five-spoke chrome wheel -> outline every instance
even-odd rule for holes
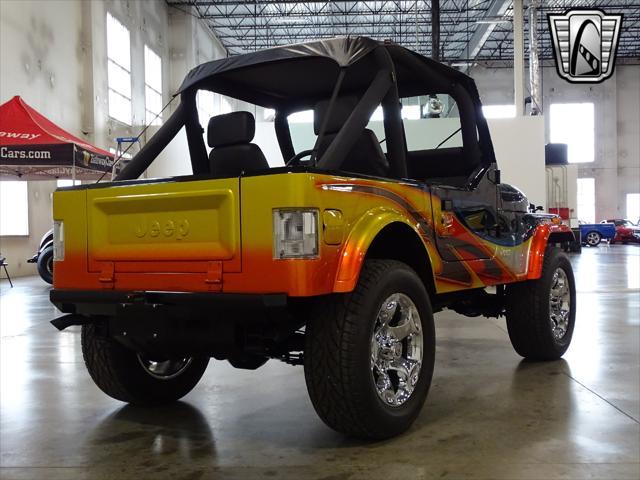
[[[167,380],[176,377],[182,373],[188,368],[192,361],[191,357],[179,359],[170,359],[161,361],[157,361],[146,358],[143,354],[138,354],[137,356],[140,364],[146,372],[153,377],[162,380]]]
[[[588,245],[593,246],[597,246],[601,241],[601,236],[598,232],[592,231],[593,232],[589,232],[586,236],[586,241]]]
[[[396,293],[387,298],[379,309],[373,331],[371,342],[371,371],[374,384],[379,398],[386,404],[390,406],[399,406],[405,403],[410,397],[414,390],[419,378],[423,357],[423,332],[421,326],[420,316],[414,303],[406,294]]]
[[[553,336],[556,340],[560,340],[566,335],[569,323],[571,304],[571,293],[569,285],[569,281],[565,272],[562,268],[557,268],[554,272],[552,278],[549,296],[549,305],[550,319]]]

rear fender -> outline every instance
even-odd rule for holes
[[[341,252],[341,256],[337,270],[333,292],[350,292],[354,290],[368,249],[376,237],[386,226],[396,222],[406,224],[420,236],[415,224],[399,211],[386,207],[377,207],[366,212],[354,225]]]

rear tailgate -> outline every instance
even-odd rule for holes
[[[182,181],[138,184],[104,188],[88,189],[86,199],[87,223],[87,266],[89,273],[96,272],[103,287],[120,289],[199,290],[221,290],[223,272],[239,272],[241,268],[239,190],[239,178],[196,181]]]

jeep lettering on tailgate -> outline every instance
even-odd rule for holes
[[[185,218],[178,220],[167,220],[163,221],[148,219],[142,216],[139,221],[135,224],[134,233],[137,238],[143,238],[148,236],[153,238],[162,236],[168,238],[175,238],[176,240],[180,240],[186,237],[189,233],[189,221]]]

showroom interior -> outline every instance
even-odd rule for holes
[[[631,0],[436,0],[430,1],[272,0],[0,0],[0,478],[23,480],[164,478],[185,479],[636,479],[640,478],[640,2]],[[403,272],[420,283],[426,304],[397,293],[398,308],[434,319],[393,345],[353,341],[369,352],[360,358],[345,351],[362,311],[368,311],[368,293]],[[483,234],[463,248],[459,244],[475,234],[476,209],[458,227],[458,197],[492,187],[488,202],[499,210],[507,198],[503,184],[525,210],[512,216],[528,228],[522,246],[497,240],[481,271],[463,265],[509,227],[482,217]],[[568,283],[565,314],[574,317],[562,332],[567,342],[559,355],[529,354],[515,331],[514,314],[532,318],[524,300],[551,313],[558,274]],[[443,173],[434,184],[396,166],[443,146],[452,156],[432,156],[444,164],[480,155],[482,166],[463,174],[486,179],[457,184]],[[396,175],[319,167],[331,164],[318,145],[331,136],[327,151],[335,155],[351,134]],[[106,377],[114,367],[100,343],[132,353],[141,372],[137,398]],[[142,345],[160,349],[153,326],[148,343],[123,336],[146,329],[162,316],[161,334],[195,316],[207,335],[180,329],[167,340],[180,354],[139,353]],[[413,360],[420,355],[412,388],[398,374],[382,376],[377,357]],[[192,371],[202,365],[194,384],[171,401],[141,401]],[[259,174],[231,165],[232,174],[215,173],[214,163],[242,157],[265,163]],[[427,255],[422,267],[411,265],[407,232],[421,232]],[[405,225],[376,243],[373,228],[390,215],[403,216]],[[321,317],[335,315],[338,335],[320,353]],[[285,218],[316,239],[288,248]],[[426,400],[409,414],[406,427],[380,426],[415,404],[422,393]],[[250,322],[254,313],[278,326],[266,333]],[[360,374],[346,374],[348,356],[368,365]],[[350,103],[338,91],[360,86],[367,91]],[[185,355],[184,342],[202,348],[208,361]],[[549,292],[540,286],[552,261],[558,262]],[[388,402],[379,386],[385,377],[398,395]],[[374,426],[369,402],[390,415]],[[366,109],[365,101],[383,81],[387,90]],[[338,208],[330,203],[349,194],[361,199]],[[206,302],[224,296],[223,315]],[[350,108],[334,130],[332,114]],[[287,160],[292,152],[308,154],[310,161]],[[197,248],[214,248],[221,256],[211,258]],[[517,263],[524,273],[499,273]],[[446,264],[459,277],[445,282]],[[366,204],[372,208],[360,217],[349,217]],[[367,387],[381,398],[365,397]],[[553,336],[561,325],[552,318]]]

